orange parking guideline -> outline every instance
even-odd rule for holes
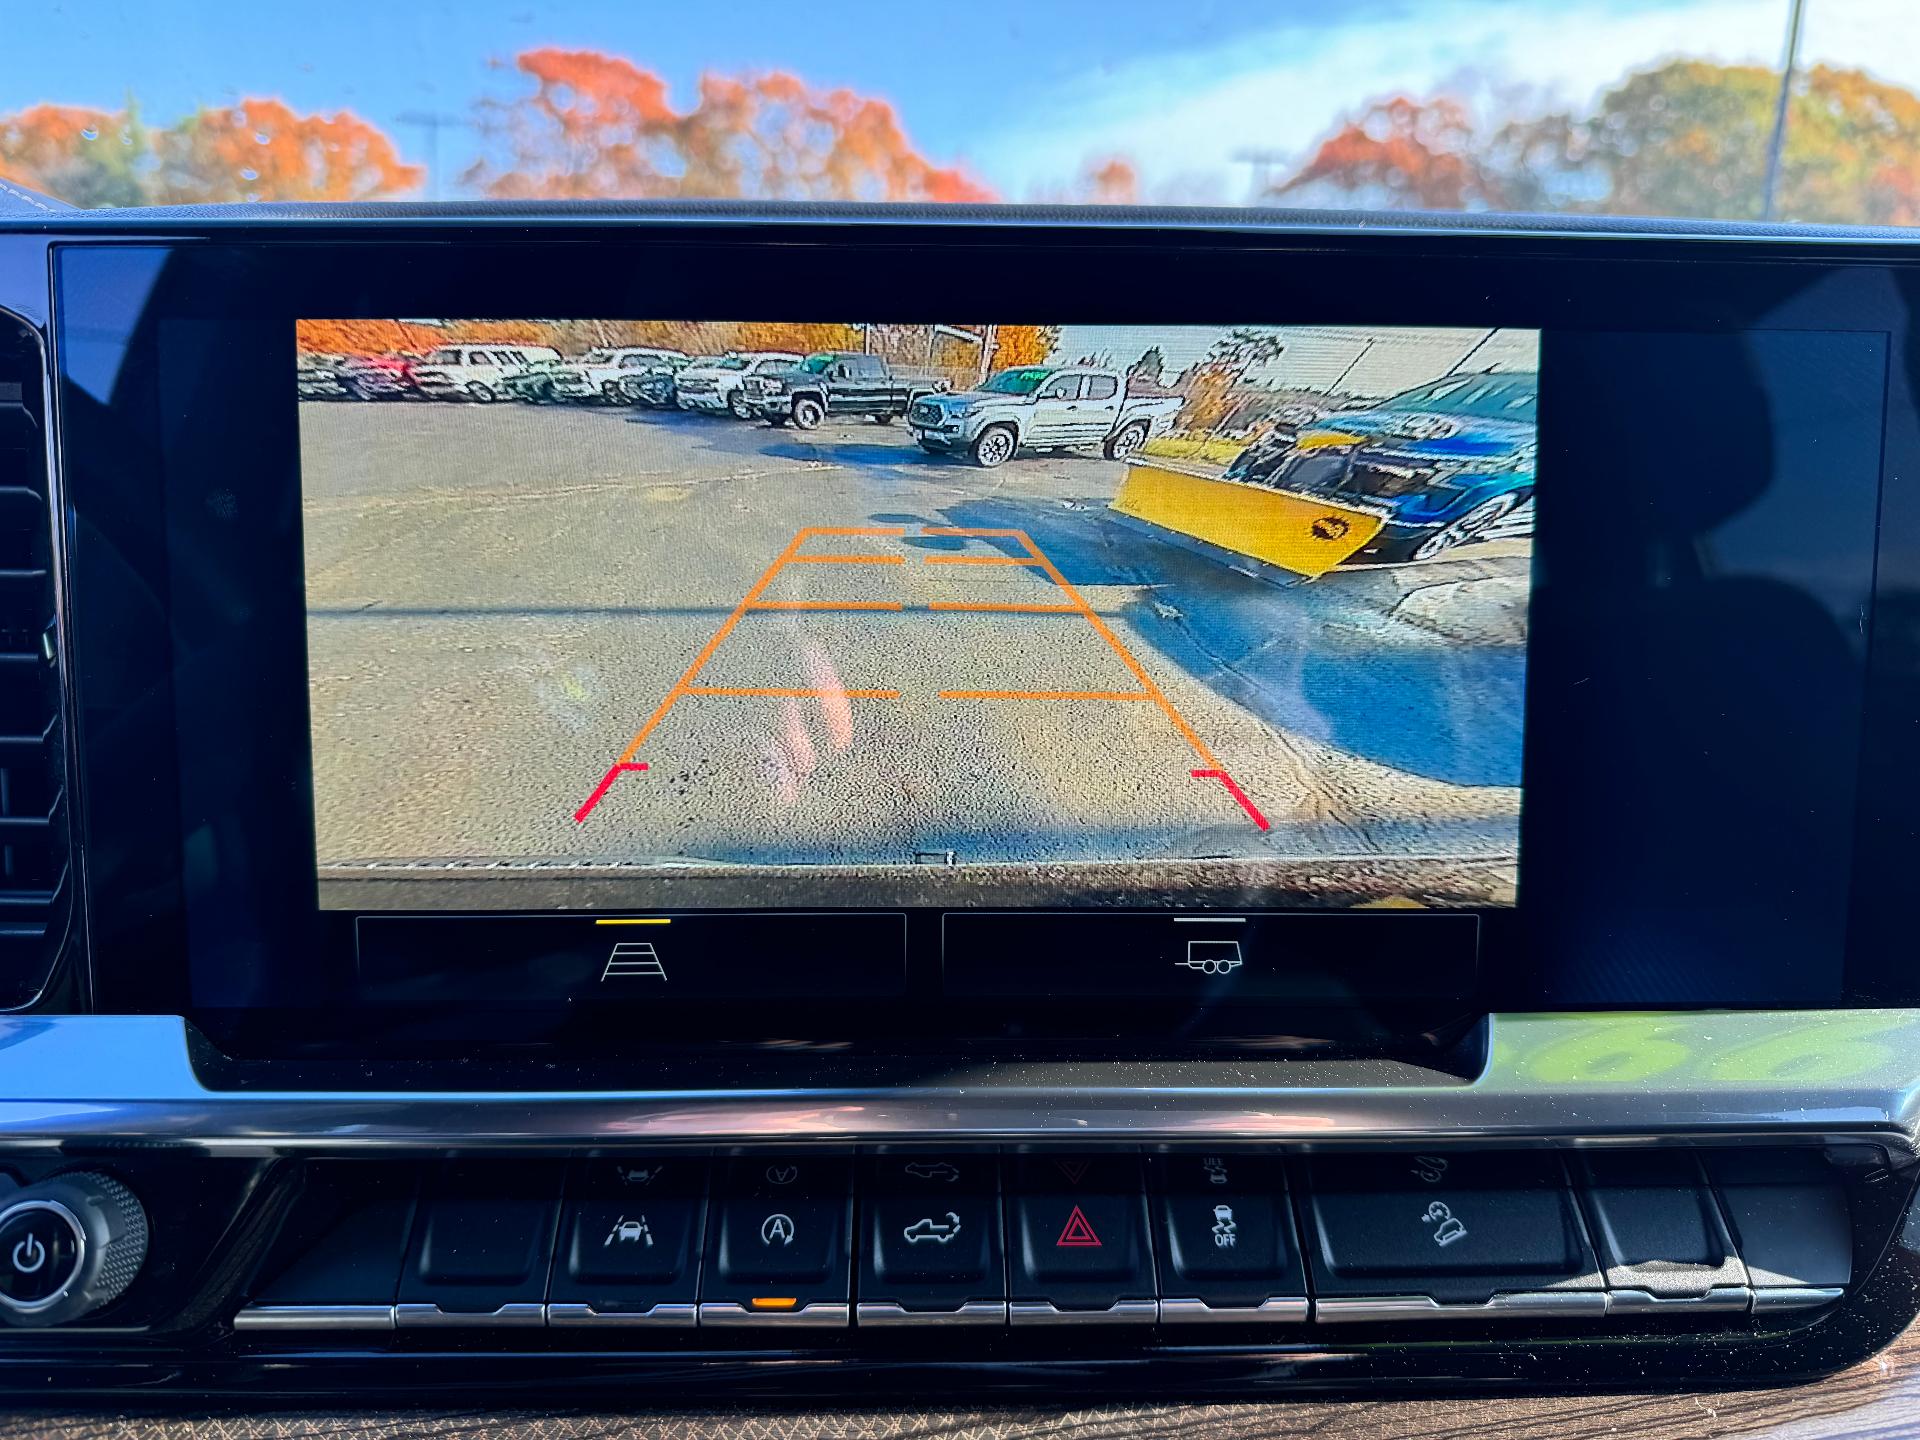
[[[944,690],[937,693],[940,699],[1022,699],[1047,700],[1151,701],[1155,696],[1140,692],[1051,690],[1047,691],[978,691]]]
[[[1006,528],[925,527],[926,536],[1016,539],[1027,555],[948,555],[923,557],[928,564],[994,565],[1039,568],[1068,599],[1068,604],[930,602],[927,610],[952,613],[1078,614],[1085,618],[1141,685],[1141,691],[939,691],[939,698],[955,700],[1054,700],[1147,701],[1157,705],[1211,772],[1217,772],[1230,791],[1238,791],[1210,750],[1123,643],[1024,530]],[[626,766],[680,697],[692,695],[822,698],[826,697],[899,699],[900,691],[700,686],[691,683],[746,613],[753,610],[838,610],[903,611],[905,606],[895,602],[761,601],[760,597],[784,567],[794,563],[905,565],[905,557],[894,555],[802,555],[799,548],[813,535],[905,536],[903,529],[871,527],[810,527],[799,531],[737,604],[633,738],[608,775]],[[1263,828],[1267,828],[1251,802],[1240,796],[1240,802]]]
[[[1157,704],[1209,768],[1221,769],[1219,761],[1120,640],[1024,531],[1009,532],[1019,540],[1036,562],[1109,645],[1152,700]]]
[[[789,544],[761,575],[721,625],[622,752],[617,763],[629,763],[650,733],[656,728],[724,640],[813,532],[804,528],[792,538]]]

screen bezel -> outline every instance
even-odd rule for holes
[[[1914,314],[1920,271],[1880,250],[1785,244],[1417,233],[1369,235],[888,224],[580,227],[534,234],[500,225],[411,227],[399,221],[325,236],[268,227],[59,249],[59,348],[74,621],[71,640],[81,691],[95,981],[104,1008],[193,1014],[226,1035],[359,1043],[378,1031],[402,1043],[516,1037],[512,1025],[470,1025],[470,1017],[381,1016],[326,1003],[214,1012],[192,1003],[181,876],[185,863],[176,766],[114,752],[120,729],[174,710],[177,625],[158,489],[167,449],[193,428],[211,361],[182,359],[177,327],[246,338],[243,364],[284,366],[284,410],[239,421],[283,502],[293,449],[292,321],[303,316],[599,314],[802,319],[850,308],[884,276],[906,282],[946,264],[942,310],[1119,324],[1246,320],[1250,293],[1277,312],[1254,323],[1525,326],[1543,331],[1543,457],[1553,416],[1546,388],[1555,331],[1652,329],[1705,335],[1755,327],[1890,331],[1892,376],[1887,401],[1876,616],[1911,615],[1920,559],[1920,498],[1887,483],[1920,455],[1906,338],[1888,304]],[[1137,1007],[1080,1007],[1071,1028],[1021,1021],[1025,1037],[1102,1036],[1116,1044],[1433,1029],[1475,1012],[1540,1005],[1615,1008],[1886,1002],[1920,991],[1885,941],[1898,935],[1884,882],[1911,857],[1915,840],[1884,760],[1894,751],[1891,697],[1915,695],[1917,666],[1909,646],[1875,645],[1869,655],[1847,967],[1790,996],[1715,993],[1682,983],[1632,997],[1572,991],[1544,967],[1525,968],[1525,838],[1520,912],[1482,911],[1485,941],[1478,983],[1444,1006],[1357,1005],[1357,1015],[1272,1009],[1148,1016]],[[274,712],[255,734],[311,860],[311,804],[287,758],[305,756],[305,713]],[[1006,1030],[1006,1015],[954,1008],[910,1037],[928,1043]],[[778,1020],[738,1027],[739,1036],[807,1033],[826,1018],[783,1006]],[[114,387],[105,406],[87,394],[86,367],[107,364],[152,386]],[[1523,836],[1540,822],[1533,746],[1528,748]],[[1145,262],[1156,281],[1149,294],[1115,289]],[[258,897],[264,915],[285,919],[284,891]],[[1529,685],[1527,733],[1544,721]],[[292,964],[315,952],[290,939]]]

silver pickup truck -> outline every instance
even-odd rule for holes
[[[908,410],[907,423],[921,447],[932,453],[964,453],[984,468],[1000,465],[1024,448],[1070,448],[1099,446],[1107,458],[1120,459],[1134,452],[1152,434],[1165,428],[1182,404],[1179,396],[1143,397],[1127,395],[1125,376],[1118,370],[1080,366],[1024,366],[997,372],[974,391],[920,397]]]

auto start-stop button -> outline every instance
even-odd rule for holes
[[[29,1313],[57,1299],[73,1282],[83,1259],[85,1243],[81,1222],[64,1206],[55,1201],[37,1200],[20,1202],[0,1213],[0,1304],[19,1313]]]

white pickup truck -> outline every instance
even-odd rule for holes
[[[748,375],[767,375],[790,369],[802,363],[804,356],[788,352],[734,352],[713,361],[698,361],[679,371],[676,381],[676,402],[679,408],[712,412],[727,411],[740,419],[751,419],[751,413],[746,405],[745,380]]]
[[[1082,366],[1024,366],[996,372],[975,391],[921,396],[908,408],[907,423],[919,444],[930,453],[964,453],[982,467],[999,466],[1023,449],[1099,447],[1108,458],[1121,459],[1133,453],[1152,434],[1164,429],[1182,405],[1180,396],[1128,396],[1125,376],[1117,370]]]
[[[568,365],[568,378],[555,388],[559,397],[573,399],[597,399],[620,404],[625,398],[622,381],[644,374],[648,369],[670,361],[684,362],[687,358],[682,351],[652,347],[607,347],[593,350]]]

